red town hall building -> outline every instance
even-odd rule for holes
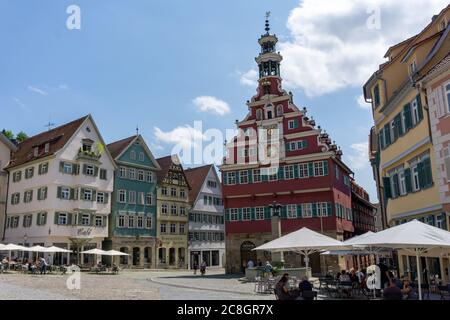
[[[342,153],[321,128],[315,126],[315,121],[307,116],[306,108],[300,109],[293,103],[293,96],[282,89],[282,79],[280,75],[280,64],[282,57],[276,50],[277,37],[269,32],[268,20],[266,23],[266,32],[258,41],[262,49],[256,60],[259,67],[259,76],[257,93],[247,104],[249,113],[241,122],[236,121],[239,133],[227,146],[227,154],[221,167],[225,212],[226,248],[226,268],[229,273],[242,271],[242,266],[250,259],[256,263],[272,259],[270,253],[251,250],[278,237],[276,227],[272,227],[274,210],[272,204],[279,204],[276,215],[280,216],[281,234],[286,234],[304,227],[320,232],[341,240],[348,238],[353,234],[351,193],[351,171],[341,160]],[[302,256],[292,253],[284,253],[284,263],[299,266],[303,261]],[[313,272],[321,272],[320,255],[313,255],[309,262]],[[338,257],[326,256],[328,270],[338,270]],[[267,164],[268,158],[277,160]]]

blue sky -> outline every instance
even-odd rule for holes
[[[358,34],[341,32],[345,30],[358,30],[367,20],[367,8],[352,0],[342,2],[352,6],[350,11],[341,12],[335,1],[253,0],[239,1],[183,0],[122,1],[116,0],[29,1],[21,0],[0,0],[0,37],[2,41],[2,58],[0,62],[0,127],[33,135],[45,129],[44,125],[50,121],[59,125],[91,112],[107,143],[135,134],[137,124],[156,157],[169,154],[177,137],[173,130],[192,127],[195,120],[202,120],[204,128],[233,129],[234,119],[242,119],[247,113],[245,102],[255,94],[254,78],[247,79],[255,65],[254,58],[259,52],[257,39],[263,32],[265,11],[272,11],[271,28],[280,38],[279,51],[287,56],[281,74],[287,76],[287,90],[294,92],[294,102],[300,107],[306,106],[309,112],[342,148],[347,163],[356,167],[356,178],[370,193],[372,199],[376,200],[375,187],[365,153],[368,131],[372,123],[370,108],[361,107],[356,100],[362,93],[361,84],[374,70],[379,61],[356,54],[353,61],[346,53],[346,61],[334,63],[334,48],[316,42],[302,34],[302,27],[312,27],[309,34],[336,33],[336,37],[349,46],[357,42]],[[386,27],[368,33],[377,43],[376,53],[380,60],[387,47],[383,44],[393,43],[423,28],[432,15],[414,23],[415,28],[393,24],[400,17],[386,13],[386,24],[405,31],[389,37]],[[201,96],[211,96],[226,103],[229,111],[222,114],[199,110],[192,100]],[[66,25],[66,7],[76,3],[81,9],[81,30],[67,30]],[[326,24],[319,23],[328,13],[332,19]],[[440,5],[439,0],[435,0],[435,11]],[[349,23],[340,23],[337,17]]]

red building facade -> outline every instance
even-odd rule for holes
[[[282,89],[282,79],[280,75],[280,64],[282,57],[276,50],[277,37],[269,32],[268,22],[266,20],[266,32],[258,41],[261,46],[261,52],[256,59],[259,69],[258,91],[251,101],[247,101],[248,113],[244,120],[235,122],[240,132],[227,146],[227,154],[221,167],[225,211],[226,249],[227,272],[238,272],[248,260],[263,262],[271,256],[267,253],[250,250],[277,237],[275,230],[271,230],[273,210],[269,205],[276,203],[280,205],[281,233],[286,234],[304,227],[327,234],[342,241],[353,234],[350,175],[351,171],[341,160],[342,153],[321,128],[316,126],[314,120],[308,117],[306,108],[300,109],[294,104],[292,94]],[[310,259],[310,264],[314,272],[320,272],[319,256]],[[285,262],[298,265],[300,256],[285,254]],[[338,269],[335,257],[333,269]]]

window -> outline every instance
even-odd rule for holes
[[[146,198],[146,205],[153,205],[153,193],[147,193]]]
[[[13,195],[12,193],[11,200],[11,204],[14,205],[19,204],[20,200],[20,193],[14,193]]]
[[[268,180],[270,181],[274,181],[278,180],[278,173],[279,167],[269,167],[267,168],[263,168],[263,175],[264,175],[268,176]]]
[[[98,192],[97,195],[97,199],[96,199],[98,203],[105,203],[105,193],[103,192]]]
[[[297,218],[297,206],[295,204],[291,204],[286,206],[287,214],[287,218]]]
[[[229,209],[230,211],[230,221],[238,221],[238,209]]]
[[[38,190],[38,200],[45,200],[47,197],[47,189],[48,191],[47,187],[43,187],[39,189]]]
[[[34,173],[34,167],[29,167],[31,168],[27,168],[25,171],[25,179],[29,179],[33,177]]]
[[[100,169],[100,179],[105,180],[107,180],[107,170],[105,169]]]
[[[410,76],[413,76],[415,73],[417,69],[417,67],[416,60],[414,60],[410,63],[409,68],[409,72]]]
[[[412,182],[413,191],[417,191],[420,190],[419,173],[417,163],[415,163],[412,165],[412,169],[413,183]]]
[[[216,181],[214,181],[208,180],[207,184],[209,188],[210,187],[213,188],[217,188],[217,185]]]
[[[227,175],[227,183],[228,185],[232,185],[236,184],[236,173],[234,172],[228,172]]]
[[[242,211],[242,220],[246,221],[250,221],[251,219],[251,209],[249,208],[243,208]]]
[[[445,91],[447,106],[448,112],[450,112],[450,83],[449,83],[445,85]]]
[[[377,84],[374,88],[374,99],[375,107],[378,107],[380,104],[380,96],[379,85]]]
[[[137,218],[137,228],[141,228],[140,229],[144,228],[144,217],[141,215],[140,214]]]
[[[176,188],[173,188],[172,186],[171,191],[171,196],[173,197],[177,197],[177,192]]]
[[[63,164],[63,173],[66,174],[73,174],[73,167],[71,163],[65,162]]]
[[[185,234],[185,224],[181,223],[179,225],[179,233],[181,234]]]
[[[145,203],[145,199],[144,192],[138,192],[138,196],[137,201],[139,205],[144,205]]]
[[[119,170],[119,177],[122,178],[126,178],[127,169],[124,167],[120,167]]]
[[[135,216],[133,215],[129,215],[128,218],[128,228],[135,228]]]
[[[44,149],[44,153],[48,153],[49,152],[50,144],[50,143],[45,143]]]
[[[37,216],[37,225],[41,226],[46,224],[46,222],[47,212],[39,212]]]
[[[166,204],[162,204],[161,207],[161,213],[164,214],[168,214],[168,205]]]
[[[186,198],[186,190],[184,189],[180,189],[180,198]]]
[[[149,182],[153,182],[153,173],[150,171],[146,171],[145,173],[146,177],[146,181]]]
[[[134,191],[129,191],[128,195],[129,195],[128,203],[133,204],[137,203],[136,202],[136,192]]]
[[[255,210],[255,219],[258,220],[264,220],[264,207],[256,207]]]
[[[101,216],[95,216],[95,226],[98,227],[103,227],[103,217]]]
[[[165,196],[169,195],[168,194],[167,187],[163,186],[161,189],[161,194]]]
[[[446,229],[445,222],[445,213],[441,214],[436,217],[436,227],[443,229]]]
[[[278,118],[279,117],[283,115],[283,107],[282,105],[278,105],[277,108],[276,113]]]
[[[296,129],[298,126],[298,122],[295,118],[294,120],[289,120],[288,123],[288,128],[289,130]]]
[[[175,234],[176,232],[176,225],[175,223],[171,223],[170,226],[170,232],[171,234]]]
[[[413,119],[413,125],[415,125],[419,123],[420,122],[419,107],[417,100],[418,99],[416,99],[411,102]]]
[[[132,168],[128,169],[128,178],[131,180],[135,180],[136,178],[136,170]]]
[[[148,229],[152,229],[152,218],[150,217],[146,217],[145,220],[145,228]]]
[[[94,176],[95,174],[95,167],[92,165],[86,165],[85,170],[85,174],[90,176]]]
[[[350,179],[348,175],[345,175],[344,178],[344,184],[349,187],[350,187]]]
[[[68,200],[70,199],[70,188],[64,187],[62,187],[61,190],[61,199]]]
[[[180,206],[180,215],[182,216],[186,216],[186,207],[182,206]]]
[[[118,218],[118,227],[120,228],[124,228],[125,226],[125,216],[123,215],[119,215]]]
[[[253,172],[253,183],[261,182],[261,174],[260,169],[254,169]]]
[[[143,162],[144,160],[145,162],[145,157],[143,152],[140,152],[139,155],[139,161]]]
[[[58,218],[57,223],[59,225],[67,225],[67,213],[55,213],[58,214]]]
[[[163,234],[167,233],[166,232],[166,225],[165,223],[161,223],[160,226],[160,232]]]
[[[27,190],[29,191],[25,191],[24,194],[24,203],[28,203],[32,201],[33,191],[31,190]]]
[[[324,176],[324,165],[322,161],[318,162],[314,162],[314,175],[317,176]]]
[[[88,201],[92,201],[93,199],[93,190],[89,189],[84,189],[83,192],[83,200]]]
[[[338,166],[336,163],[335,168],[335,176],[338,181],[340,176],[340,171]]]
[[[82,214],[82,216],[81,225],[85,226],[89,226],[90,224],[90,214]]]
[[[398,171],[399,183],[399,191],[400,195],[404,195],[407,193],[406,186],[406,181],[404,169],[403,168]]]
[[[121,203],[126,203],[126,190],[118,190],[118,202]]]
[[[133,149],[130,153],[130,159],[132,160],[136,160],[136,153]]]
[[[246,170],[242,171],[240,171],[239,178],[239,183],[242,184],[247,184],[248,182],[248,171]]]
[[[21,179],[21,171],[17,171],[13,173],[13,182],[19,182]]]
[[[43,163],[39,165],[39,167],[38,174],[41,175],[46,174],[48,171],[48,163]]]
[[[23,226],[26,228],[31,227],[32,221],[32,217],[34,216],[30,215],[25,215],[24,218],[23,222]]]
[[[328,216],[328,204],[325,202],[321,202],[316,204],[317,208],[317,215],[320,217],[324,217]]]
[[[294,167],[293,165],[289,165],[284,167],[284,177],[286,180],[293,179],[294,179]]]
[[[86,141],[88,140],[84,141],[83,140],[82,151],[87,152],[91,152],[92,150],[92,143],[94,142],[90,141]]]
[[[138,180],[140,181],[144,181],[144,171],[142,170],[138,170]]]
[[[302,205],[301,203],[302,209],[302,214],[303,218],[308,218],[312,217],[312,204],[310,203],[303,203]]]
[[[299,177],[302,178],[308,178],[309,176],[309,172],[308,163],[302,163],[298,165],[299,171]]]
[[[171,215],[177,215],[178,213],[177,206],[175,205],[171,205]]]

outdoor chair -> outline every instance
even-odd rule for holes
[[[279,295],[278,297],[277,291],[278,290],[274,289],[273,290],[276,300],[279,300]]]
[[[305,300],[316,300],[317,298],[317,291],[309,290],[311,291],[303,291],[301,294],[302,299]]]
[[[439,285],[438,288],[441,298],[441,300],[445,300],[445,296],[450,297],[450,284],[446,285]]]

